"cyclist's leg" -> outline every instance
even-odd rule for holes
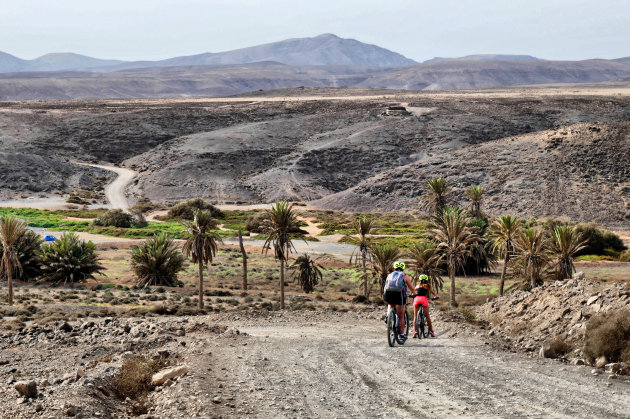
[[[405,331],[405,324],[404,309],[404,305],[397,305],[396,308],[399,320],[399,333],[404,335]]]
[[[433,332],[432,322],[430,316],[429,309],[429,305],[427,304],[428,305],[424,307],[425,319],[426,317],[428,328],[429,326],[429,331]]]
[[[418,333],[417,324],[417,318],[419,311],[419,306],[415,304],[414,305],[414,314],[413,321],[414,331],[414,335],[415,337]]]

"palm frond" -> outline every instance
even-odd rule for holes
[[[571,278],[575,269],[572,258],[587,246],[588,241],[583,234],[576,230],[576,227],[566,226],[559,226],[554,229],[553,240],[551,244],[551,248],[556,257],[555,268],[556,266],[556,279],[561,280]]]
[[[446,207],[449,202],[451,186],[446,179],[440,177],[429,180],[426,185],[425,193],[421,198],[421,207],[426,210],[432,213],[437,213]]]
[[[44,246],[42,250],[42,274],[44,279],[52,282],[56,285],[61,283],[68,284],[73,284],[76,282],[82,282],[94,277],[94,274],[102,272],[104,268],[99,262],[96,247],[93,242],[81,240],[75,233],[65,233],[57,240]]]
[[[146,240],[138,246],[132,248],[131,265],[137,280],[136,287],[159,286],[177,286],[178,282],[177,277],[178,273],[184,269],[185,260],[179,251],[173,240],[169,238],[166,234],[160,234]]]
[[[323,279],[323,272],[322,274],[323,267],[310,258],[310,257],[307,253],[296,258],[295,262],[291,266],[290,268],[293,272],[293,276],[294,280],[297,280],[304,292],[308,294],[313,291],[314,287]]]

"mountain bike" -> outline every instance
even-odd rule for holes
[[[399,329],[399,318],[396,311],[393,307],[389,312],[387,317],[387,321],[388,343],[391,348],[397,343],[403,346],[407,339],[400,336]],[[408,337],[409,329],[409,318],[407,310],[406,298],[403,310],[404,312],[406,329],[405,333]]]
[[[420,306],[417,315],[415,327],[418,333],[418,338],[425,337],[423,338],[428,338],[430,334],[424,311],[424,307]],[[431,301],[438,299],[434,297]]]

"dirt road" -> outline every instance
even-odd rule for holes
[[[82,165],[94,167],[114,172],[119,176],[116,179],[105,187],[105,195],[111,208],[116,209],[121,209],[126,211],[130,208],[125,193],[125,189],[137,174],[135,171],[120,167],[83,163],[78,163]]]
[[[200,395],[194,399],[202,403],[186,408],[188,416],[197,413],[204,417],[368,417],[628,417],[630,413],[630,386],[627,381],[609,380],[606,375],[592,376],[590,367],[567,366],[556,361],[527,357],[490,348],[481,338],[458,335],[462,327],[450,322],[451,330],[445,330],[445,323],[439,323],[437,339],[409,340],[404,347],[389,348],[386,343],[385,326],[382,321],[361,319],[349,313],[301,313],[278,314],[278,318],[235,320],[231,323],[250,336],[237,336],[231,343],[224,340],[209,341],[202,351],[189,360],[197,373],[181,383],[180,394]],[[167,416],[182,409],[173,404],[172,411],[155,410]]]

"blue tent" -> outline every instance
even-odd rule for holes
[[[47,242],[51,242],[56,240],[56,237],[55,237],[51,235],[46,235],[44,238],[45,241]]]

